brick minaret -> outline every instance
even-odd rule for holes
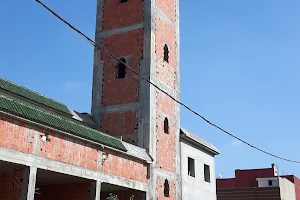
[[[143,80],[139,79],[134,73],[99,50],[95,50],[93,88],[92,113],[100,130],[113,136],[120,137],[125,141],[147,149],[150,155],[154,158],[154,162],[151,166],[149,183],[150,190],[146,198],[151,200],[162,199],[181,199],[179,140],[179,106],[168,97]],[[98,0],[97,7],[96,36],[96,42],[104,48],[127,63],[145,77],[149,78],[157,85],[178,99],[180,90],[179,67],[179,0]],[[169,185],[170,190],[166,191]]]

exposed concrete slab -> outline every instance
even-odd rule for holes
[[[105,182],[114,185],[116,185],[140,191],[147,191],[149,186],[145,183],[143,183],[129,179],[104,173],[100,171],[96,171],[76,166],[56,161],[41,157],[33,155],[27,154],[13,150],[0,147],[0,160],[4,161],[23,165],[51,171],[69,175],[83,178],[91,180],[96,180],[101,182]]]
[[[153,160],[149,155],[146,150],[146,149],[141,148],[137,146],[124,142],[123,143],[123,144],[127,150],[127,154],[140,159],[146,161],[148,163],[152,163]]]
[[[214,155],[218,155],[219,154],[219,150],[214,146],[210,143],[206,141],[200,137],[182,128],[180,130],[180,136],[181,140],[183,140],[194,145],[199,148],[205,150],[209,153]]]

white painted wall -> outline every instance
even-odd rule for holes
[[[277,187],[279,186],[279,182],[277,177],[272,177],[268,178],[257,178],[258,183],[258,187]],[[269,181],[272,181],[272,186],[269,186]]]
[[[210,155],[199,149],[197,149],[189,145],[184,142],[181,142],[181,159],[182,181],[182,200],[216,200],[216,187],[215,166],[215,162],[214,157]],[[188,157],[195,159],[195,177],[188,176]],[[209,165],[210,167],[210,183],[204,181],[204,164]]]
[[[287,179],[285,178],[279,177],[279,184],[280,190],[281,200],[296,200],[296,196],[295,187],[294,183],[293,183]]]

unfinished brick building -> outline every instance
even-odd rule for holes
[[[27,199],[48,200],[94,200],[105,199],[110,193],[117,194],[120,200],[127,199],[133,195],[135,199],[181,200],[184,192],[181,182],[184,175],[189,176],[192,168],[194,174],[205,172],[205,187],[214,192],[215,181],[208,181],[207,178],[214,180],[214,156],[218,154],[218,150],[200,138],[180,128],[179,105],[166,95],[156,89],[124,66],[95,48],[92,103],[91,114],[77,112],[58,102],[4,79],[0,79],[0,199],[9,200]],[[96,42],[128,64],[135,70],[178,99],[180,90],[179,67],[179,0],[97,0]],[[205,170],[193,168],[190,157],[181,155],[181,143],[190,146],[189,152],[202,152],[196,159],[206,158],[200,163],[211,162],[205,164]],[[213,192],[207,200],[216,200]],[[181,168],[189,168],[183,174]],[[180,162],[186,158],[187,162]]]

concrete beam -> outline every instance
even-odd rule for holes
[[[123,112],[133,110],[137,110],[139,108],[139,104],[137,103],[130,103],[128,104],[122,104],[110,106],[101,107],[100,109],[100,113],[106,113]]]
[[[36,179],[37,168],[35,167],[28,167],[24,169],[23,174],[22,191],[21,196],[21,200],[34,200],[35,191]]]
[[[169,180],[173,180],[175,183],[177,178],[176,175],[177,174],[171,173],[170,172],[157,168],[155,169],[155,173],[156,173],[158,177],[165,178],[167,178]]]
[[[156,5],[156,11],[159,15],[160,17],[164,19],[174,28],[176,28],[176,24],[171,20],[165,12],[158,7]]]
[[[92,170],[85,168],[80,167],[73,165],[64,163],[33,155],[24,153],[17,151],[0,147],[0,160],[13,163],[37,168],[41,169],[55,172],[69,175],[83,178],[91,180],[94,180],[111,184],[140,191],[148,191],[148,184],[140,182],[109,174],[99,171]]]
[[[143,23],[139,23],[131,25],[118,28],[108,30],[104,31],[97,30],[97,32],[100,32],[95,36],[100,38],[96,38],[98,39],[112,35],[118,34],[131,31],[143,28]]]

